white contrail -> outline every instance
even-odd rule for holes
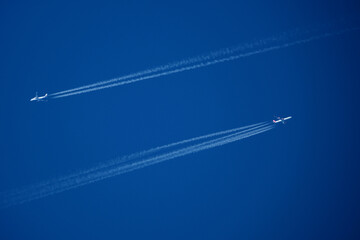
[[[114,161],[110,164],[103,165],[103,164],[96,168],[90,170],[79,172],[75,174],[68,176],[60,178],[54,179],[54,180],[32,186],[26,188],[21,190],[15,191],[7,195],[7,199],[12,199],[16,202],[14,199],[23,199],[25,195],[27,199],[32,199],[36,196],[35,198],[41,198],[41,193],[45,193],[47,197],[47,195],[52,195],[52,192],[56,193],[55,189],[64,189],[60,191],[64,191],[67,190],[60,186],[71,186],[77,183],[82,182],[81,179],[94,179],[94,176],[104,172],[107,169],[113,169],[122,164],[124,164],[123,158]],[[240,132],[233,133],[231,136],[238,134],[244,134],[259,128],[260,125]],[[170,145],[166,145],[157,149],[163,149]],[[217,132],[220,134],[226,131],[221,131],[223,132]],[[261,126],[263,127],[267,125],[268,127],[268,124]],[[223,139],[223,137],[216,140]],[[211,135],[217,135],[216,134],[209,134]],[[229,138],[229,136],[224,136]],[[181,142],[188,141],[186,140]],[[232,130],[228,130],[229,132]],[[2,205],[0,202],[0,206]]]
[[[164,154],[140,161],[137,161],[131,164],[127,164],[122,166],[112,167],[108,169],[102,169],[101,171],[77,178],[70,181],[60,183],[56,183],[52,186],[44,189],[39,189],[39,191],[23,193],[13,196],[12,200],[10,205],[13,205],[33,200],[44,197],[50,195],[97,181],[113,176],[117,175],[147,166],[163,161],[195,152],[203,150],[208,148],[217,146],[221,145],[260,133],[264,131],[270,130],[272,126],[265,128],[248,132],[246,134],[231,134],[232,137],[228,136],[213,140],[200,144],[168,153]],[[237,138],[235,140],[235,136],[232,135],[237,135]],[[4,207],[4,204],[0,205],[0,206]]]
[[[112,167],[116,165],[122,164],[130,161],[137,158],[143,158],[148,155],[173,147],[188,143],[192,143],[201,140],[209,139],[209,138],[235,132],[239,133],[240,130],[245,130],[240,133],[244,133],[248,131],[254,130],[261,127],[268,126],[269,122],[263,122],[255,124],[223,131],[189,139],[169,144],[154,148],[144,151],[129,155],[109,161],[105,163],[102,163],[95,167],[80,171],[73,174],[58,178],[31,186],[24,189],[18,190],[7,194],[8,198],[19,196],[31,196],[40,192],[49,192],[55,185],[59,185],[63,182],[76,182],[83,176],[90,176],[90,174]]]
[[[130,160],[134,158],[142,157],[149,154],[163,150],[169,148],[184,144],[206,139],[230,133],[238,132],[238,131],[252,128],[256,128],[267,125],[269,124],[266,122],[262,122],[260,123],[254,124],[246,126],[218,132],[201,136],[199,137],[195,137],[190,139],[184,140],[169,144],[154,148],[148,150],[133,154],[127,156],[125,160]]]
[[[242,139],[267,131],[273,128],[273,124],[260,127],[258,126],[242,131],[235,132],[229,132],[227,135],[210,140],[204,142],[163,153],[154,156],[128,162],[119,161],[118,164],[113,164],[106,167],[100,168],[93,172],[89,172],[83,175],[83,171],[74,178],[73,174],[70,178],[61,178],[61,181],[55,179],[49,184],[41,184],[4,194],[0,198],[0,208],[4,208],[41,198],[68,190],[108,178],[148,166],[168,160],[204,150],[222,145]]]
[[[135,153],[100,164],[92,168],[87,169],[80,172],[77,172],[73,174],[62,177],[56,179],[56,182],[64,181],[68,181],[74,178],[79,178],[79,176],[88,174],[94,172],[98,171],[99,169],[103,169],[126,162],[130,161],[134,159],[144,157],[166,149],[172,148],[181,145],[193,143],[197,141],[203,140],[222,135],[237,132],[241,130],[247,130],[247,131],[266,126],[270,123],[266,122],[262,122],[260,123],[254,124],[242,127],[235,128],[228,130],[221,131],[214,133],[192,138],[190,139],[184,140],[169,144],[158,147],[153,148],[143,151]],[[52,185],[54,180],[49,180],[51,181],[44,182],[33,187],[32,189],[28,188],[27,191],[34,191],[35,189],[44,188],[48,185]]]
[[[309,42],[315,40],[345,33],[350,31],[359,30],[360,28],[356,27],[322,33],[321,30],[305,31],[294,31],[282,34],[278,36],[254,42],[249,44],[245,44],[237,47],[223,49],[209,54],[193,58],[162,66],[117,78],[80,87],[55,93],[48,95],[52,98],[59,98],[91,92],[137,82],[177,73],[187,71],[237,59],[288,47]],[[307,35],[311,33],[314,35],[309,36]]]

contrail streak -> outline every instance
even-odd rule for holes
[[[300,31],[296,30],[291,32],[287,32],[280,35],[235,47],[223,49],[209,54],[192,58],[150,69],[127,75],[117,78],[92,84],[55,93],[48,95],[52,98],[61,98],[100,90],[133,83],[141,81],[160,77],[187,71],[205,67],[250,56],[284,48],[313,41],[319,39],[342,34],[351,31],[359,30],[359,27],[349,27],[344,29],[324,32],[323,28],[315,30]]]
[[[214,137],[230,133],[236,132],[240,130],[248,129],[253,128],[264,126],[269,124],[266,122],[262,122],[260,123],[254,124],[242,127],[232,129],[210,134],[204,135],[205,136],[196,137],[189,139],[173,143],[159,147],[154,148],[141,152],[130,155],[126,158],[128,159],[136,157],[142,157],[151,153],[152,153],[169,148],[184,144],[189,143]]]
[[[16,199],[20,199],[25,198],[29,201],[28,199],[33,200],[34,196],[36,196],[35,199],[42,197],[42,193],[45,193],[45,196],[51,195],[57,191],[54,192],[55,189],[62,189],[61,191],[68,190],[63,186],[68,186],[68,187],[81,182],[84,178],[92,180],[94,176],[103,173],[107,169],[111,169],[115,168],[114,164],[96,170],[96,171],[83,174],[83,172],[76,174],[76,178],[71,177],[67,178],[56,179],[46,184],[41,184],[30,187],[19,191],[15,191],[11,194],[8,194],[8,198]],[[259,127],[259,126],[253,127],[255,128],[245,130],[241,133],[246,133]],[[118,161],[117,166],[124,163],[122,161]],[[68,189],[73,188],[72,186]],[[80,184],[83,185],[85,184]]]
[[[194,138],[194,141],[203,140],[202,142],[188,146],[146,157],[140,154],[141,157],[132,161],[115,161],[111,164],[98,168],[93,169],[93,171],[84,171],[65,177],[46,182],[46,184],[43,183],[0,195],[0,208],[4,208],[38,199],[85,185],[128,172],[168,160],[194,153],[219,146],[236,141],[265,132],[275,127],[271,124],[256,124],[258,125],[242,130],[235,131],[233,130],[229,130]],[[173,147],[185,143],[190,143],[191,139],[148,150],[155,152],[166,149],[169,146]],[[221,136],[210,140],[203,141],[209,138],[208,135],[217,136]]]
[[[196,142],[196,141],[208,139],[213,137],[220,136],[225,134],[237,132],[241,130],[250,129],[254,129],[268,125],[268,122],[263,122],[259,123],[246,126],[218,132],[197,137],[165,145],[158,147],[153,148],[143,151],[128,155],[121,158],[114,159],[114,160],[99,164],[100,165],[69,175],[56,179],[56,182],[64,181],[64,180],[68,181],[74,178],[79,178],[79,176],[91,173],[97,171],[101,169],[107,168],[117,164],[130,161],[134,159],[144,157],[157,152],[174,147],[181,145],[192,143]],[[48,181],[40,184],[36,185],[36,188],[43,188],[54,183],[52,181]]]

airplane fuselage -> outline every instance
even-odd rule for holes
[[[285,123],[285,121],[290,119],[293,117],[291,116],[284,118],[278,118],[278,120],[273,120],[273,123],[277,124],[275,123],[281,123],[279,122]]]
[[[30,101],[41,101],[45,99],[46,97],[47,99],[48,94],[46,94],[43,96],[38,97],[37,95],[33,98],[30,99]]]

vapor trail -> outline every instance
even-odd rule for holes
[[[157,67],[150,69],[127,75],[117,78],[92,84],[55,93],[48,95],[52,98],[61,98],[100,90],[133,83],[145,80],[196,69],[242,58],[292,46],[309,42],[322,38],[329,37],[360,29],[359,27],[350,27],[338,30],[329,30],[323,27],[319,29],[302,31],[298,30],[288,32],[269,38],[242,45],[235,47],[222,49],[208,54]]]
[[[23,203],[48,196],[85,185],[95,182],[118,175],[138,169],[158,163],[168,160],[194,153],[207,149],[219,146],[265,132],[273,128],[275,126],[267,124],[261,125],[259,125],[240,131],[235,131],[228,130],[227,134],[222,137],[220,133],[222,132],[214,133],[213,136],[221,136],[216,138],[188,146],[158,154],[153,156],[141,157],[132,161],[115,161],[107,166],[98,168],[93,171],[83,171],[77,174],[53,180],[44,184],[43,183],[0,195],[0,208],[4,208]],[[154,149],[165,149],[170,145],[165,145]],[[197,140],[206,139],[206,136],[196,138]],[[176,146],[175,142],[172,146]]]
[[[190,139],[184,140],[169,144],[154,148],[144,151],[130,155],[126,158],[130,160],[135,157],[142,157],[151,153],[152,153],[169,148],[184,144],[189,143],[214,137],[226,134],[231,133],[237,132],[241,130],[257,128],[263,126],[268,125],[268,123],[266,122],[262,122],[260,123],[254,124],[246,126],[218,132],[198,137],[195,137]]]
[[[114,165],[119,164],[150,155],[160,151],[182,145],[187,144],[194,143],[197,141],[208,139],[213,137],[220,136],[225,134],[237,132],[241,130],[249,129],[253,130],[257,128],[269,125],[269,122],[263,122],[254,124],[237,128],[234,128],[229,130],[221,131],[214,133],[188,139],[165,145],[158,147],[153,148],[143,151],[131,154],[126,156],[102,163],[92,168],[86,169],[64,177],[57,178],[55,182],[67,181],[71,181],[71,179],[78,178],[82,175],[85,175],[94,172],[98,171],[99,169],[103,169],[114,166]],[[29,192],[33,192],[40,188],[44,189],[45,187],[53,185],[55,181],[49,180],[51,181],[46,181],[42,183],[27,189]]]

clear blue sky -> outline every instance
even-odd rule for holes
[[[28,102],[37,90],[41,95],[109,79],[226,47],[264,38],[299,27],[304,28],[359,15],[359,1],[245,1],[225,1],[119,1],[19,2],[2,1],[0,7],[0,192],[53,178],[121,156],[183,139],[272,119],[274,114],[293,115],[292,121],[267,133],[221,147],[176,159],[49,197],[0,211],[0,239],[321,239],[360,239],[360,176],[359,94],[360,86],[360,32],[354,32],[205,68],[87,94],[39,103]],[[360,20],[354,20],[355,25],[360,26]]]

